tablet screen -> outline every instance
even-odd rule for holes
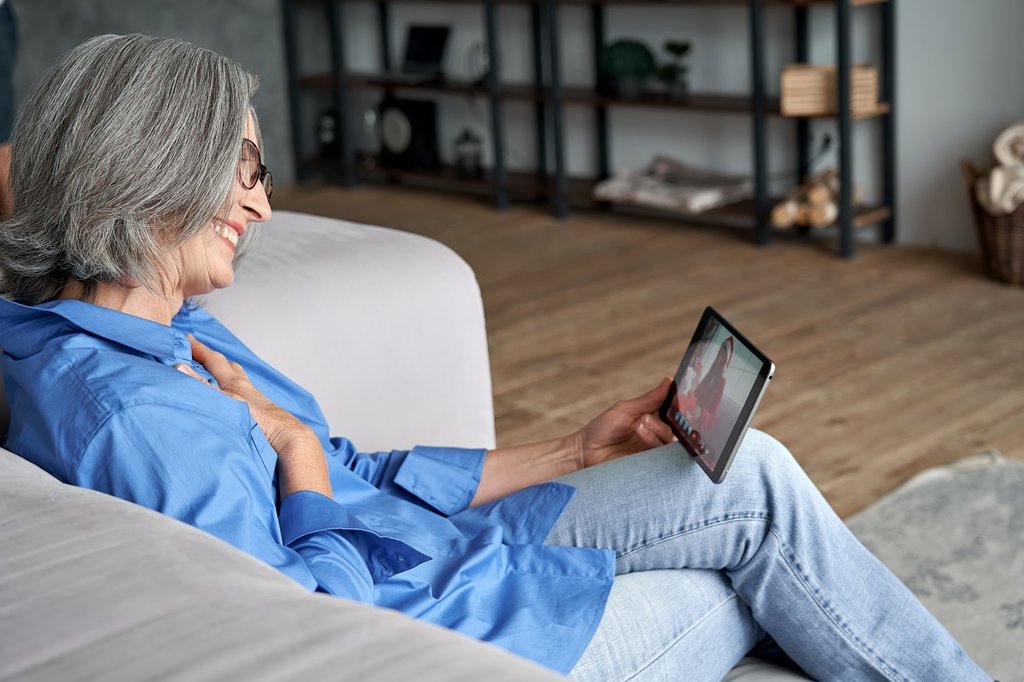
[[[664,416],[682,443],[714,480],[720,480],[725,468],[746,428],[773,367],[769,359],[761,353],[712,309],[707,308],[675,376],[675,394],[668,404]]]

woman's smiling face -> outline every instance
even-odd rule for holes
[[[264,222],[271,217],[272,212],[263,184],[258,182],[250,189],[246,189],[237,178],[231,193],[221,212],[210,220],[209,229],[192,238],[180,247],[173,258],[174,266],[177,271],[177,284],[183,299],[208,293],[231,285],[234,278],[233,262],[238,242],[252,222]],[[256,140],[256,132],[251,113],[247,118],[245,136],[246,140]],[[240,163],[247,160],[240,157]]]

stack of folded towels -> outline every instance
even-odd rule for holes
[[[988,212],[995,216],[1003,215],[1011,213],[1024,203],[1024,121],[1008,128],[997,137],[993,145],[993,150],[998,163],[987,176],[983,176],[978,179],[975,189],[977,199]]]

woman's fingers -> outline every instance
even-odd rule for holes
[[[639,427],[641,436],[646,441],[645,434],[650,434],[653,439],[656,439],[652,446],[659,446],[677,440],[668,425],[652,414],[647,414],[640,418]]]
[[[240,374],[244,377],[244,372],[238,364],[229,362],[224,355],[210,348],[190,335],[189,338],[191,342],[193,358],[200,362],[217,380],[219,384],[228,384],[235,376]]]
[[[190,367],[187,364],[181,363],[175,366],[176,369],[189,376],[204,383],[204,384],[208,384],[208,381],[201,376]]]
[[[228,364],[226,358],[220,353],[210,348],[191,335],[188,336],[191,343],[193,357],[206,366],[210,363],[217,363],[222,361],[224,365]]]
[[[226,356],[210,348],[190,335],[193,358],[204,366],[207,371],[214,377],[220,391],[230,396],[247,403],[255,415],[265,415],[267,409],[275,406],[261,393],[252,385],[242,365],[236,362],[229,361]],[[256,421],[261,421],[259,416]]]
[[[316,445],[314,449],[322,458],[322,452],[313,432],[289,412],[273,403],[251,383],[242,365],[228,360],[226,356],[210,348],[190,335],[193,358],[204,366],[217,382],[219,390],[226,395],[241,401],[247,405],[253,418],[263,431],[274,450],[284,459],[292,459],[291,448],[298,442],[308,444],[310,438]],[[176,366],[180,371],[200,379],[191,367],[183,364]],[[303,446],[302,451],[308,453],[308,448]]]

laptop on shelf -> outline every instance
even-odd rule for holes
[[[408,27],[402,63],[400,71],[387,72],[383,75],[385,79],[398,85],[413,85],[444,81],[443,63],[450,30],[450,26],[412,24]]]

